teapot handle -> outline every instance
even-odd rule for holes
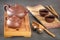
[[[10,9],[10,5],[6,4],[4,5],[4,9],[6,12],[9,7]]]

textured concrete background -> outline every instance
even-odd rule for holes
[[[60,0],[0,0],[0,40],[60,40],[60,28],[52,29],[48,29],[56,35],[56,38],[53,38],[46,33],[44,32],[41,34],[37,34],[36,32],[32,31],[32,37],[30,38],[18,37],[6,38],[3,37],[3,25],[4,27],[3,22],[4,22],[3,19],[4,21],[3,16],[4,18],[3,14],[4,16],[4,11],[3,6],[5,3],[14,5],[15,4],[20,4],[26,7],[28,5],[35,5],[39,4],[46,5],[52,5],[60,16]],[[30,13],[29,17],[30,15],[30,20],[33,19],[34,19],[31,15]]]

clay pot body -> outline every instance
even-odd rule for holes
[[[4,8],[7,13],[8,17],[7,18],[7,23],[8,27],[13,28],[19,28],[21,25],[22,20],[26,15],[28,13],[27,9],[22,6],[23,5],[17,5],[17,4],[13,6],[7,5],[5,5]]]

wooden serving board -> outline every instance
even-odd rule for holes
[[[47,28],[51,28],[60,27],[60,22],[56,17],[54,21],[55,22],[50,23],[46,22],[44,17],[41,17],[39,13],[39,10],[43,9],[47,9],[43,6],[41,5],[37,5],[32,7],[31,6],[27,6],[27,8],[31,13],[32,15],[38,19],[41,23],[43,25]],[[47,15],[53,15],[51,12]]]
[[[22,23],[18,31],[15,29],[8,28],[8,25],[6,23],[6,18],[8,17],[5,11],[4,16],[4,37],[9,37],[18,36],[31,37],[31,31],[29,22],[29,18],[28,14],[26,15],[24,19],[22,19]]]

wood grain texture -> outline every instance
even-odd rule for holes
[[[43,9],[47,9],[45,7],[41,5],[36,5],[38,6],[32,6],[34,7],[28,6],[27,5],[27,9],[31,12],[32,15],[38,19],[41,23],[42,24],[47,28],[49,29],[50,28],[56,28],[60,27],[60,22],[56,17],[55,20],[51,23],[49,23],[45,21],[45,18],[40,16],[39,11],[39,10]],[[50,11],[48,15],[53,15]]]
[[[31,30],[29,22],[29,18],[28,14],[26,15],[24,19],[22,19],[22,22],[20,27],[18,31],[15,29],[8,28],[8,25],[6,23],[6,19],[5,18],[8,17],[5,11],[4,15],[4,37],[9,37],[18,36],[31,37]]]

